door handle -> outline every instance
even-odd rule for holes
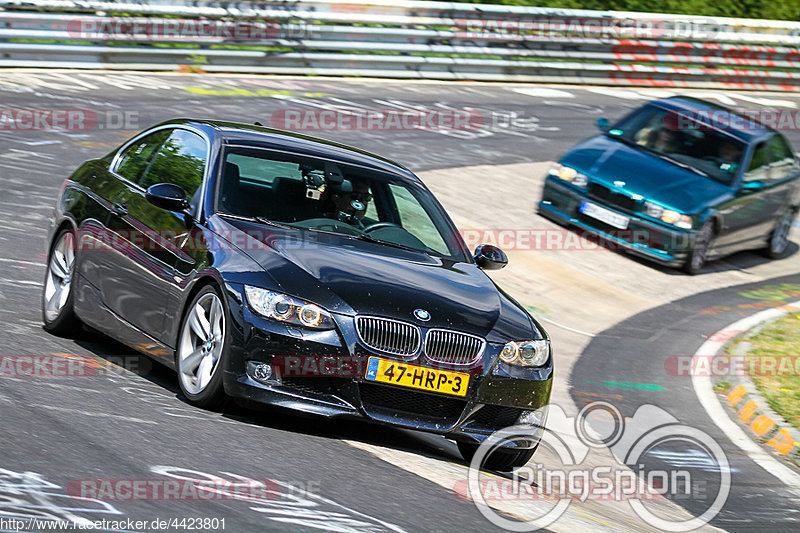
[[[115,214],[121,216],[123,216],[128,214],[128,209],[126,204],[122,203],[116,203],[112,205],[111,211]]]

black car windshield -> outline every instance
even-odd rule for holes
[[[274,223],[302,230],[322,231],[420,252],[456,261],[466,261],[466,253],[451,224],[424,189],[398,176],[354,165],[249,147],[229,147],[225,153],[220,183],[217,189],[216,210],[221,213],[238,216],[266,223]]]
[[[640,147],[680,166],[688,167],[700,174],[730,185],[740,167],[747,146],[734,137],[694,118],[651,105],[647,105],[624,119],[607,131],[607,135]]]

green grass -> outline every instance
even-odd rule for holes
[[[772,409],[782,416],[795,427],[800,429],[800,315],[794,313],[787,316],[766,327],[753,338],[747,339],[753,345],[748,355],[748,368],[751,378]]]
[[[728,393],[731,388],[730,382],[724,381],[718,381],[714,383],[714,390],[719,394],[723,394]]]

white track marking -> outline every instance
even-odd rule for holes
[[[534,318],[548,323],[565,330],[592,338],[596,335],[594,334],[566,326],[557,322],[535,314]]]
[[[645,91],[639,91],[640,94],[649,98],[666,98],[678,95],[679,94],[674,91],[663,89],[649,89]]]
[[[765,106],[797,108],[798,104],[795,102],[789,100],[760,97],[755,97],[738,94],[734,94],[733,96],[738,99],[754,103]]]
[[[619,98],[627,100],[651,100],[652,98],[648,96],[645,96],[633,90],[614,89],[599,87],[594,87],[585,89],[592,93]]]
[[[569,92],[561,90],[548,88],[512,88],[514,92],[531,96],[546,98],[575,98],[575,95]]]
[[[692,384],[699,401],[711,419],[727,436],[732,442],[746,453],[757,464],[784,483],[795,488],[800,488],[800,475],[776,459],[760,446],[732,419],[724,408],[714,392],[711,377],[707,375],[700,375],[694,374],[692,378]],[[767,320],[774,319],[785,313],[778,308],[763,311],[740,320],[717,332],[710,338],[729,339],[728,332],[744,332]],[[714,357],[728,340],[716,341],[708,340],[695,353],[695,359]],[[800,300],[782,307],[794,307],[800,310]],[[692,365],[698,365],[696,360]]]

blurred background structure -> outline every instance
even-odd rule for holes
[[[734,2],[668,1],[652,4],[636,0],[600,1],[551,0],[535,1],[539,6],[386,0],[305,0],[297,2],[238,2],[195,0],[150,0],[110,2],[101,0],[0,0],[0,67],[104,69],[386,77],[401,78],[591,84],[794,91],[800,82],[800,22],[717,16],[722,14],[797,19],[800,2]],[[672,13],[567,9],[577,4],[595,7],[601,3],[623,9],[654,8]]]

